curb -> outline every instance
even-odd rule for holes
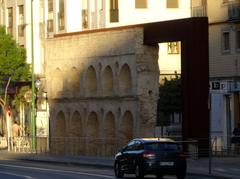
[[[96,167],[100,168],[113,169],[113,165],[109,165],[96,163],[86,162],[80,162],[68,160],[61,160],[63,161],[57,160],[48,160],[33,158],[20,158],[16,160],[25,161],[39,162],[44,163],[61,164],[70,165],[83,166]]]

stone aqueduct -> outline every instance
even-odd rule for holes
[[[128,64],[124,64],[120,68],[115,63],[116,69],[112,69],[110,65],[107,65],[102,71],[99,67],[97,71],[91,64],[84,72],[84,69],[81,76],[77,67],[72,67],[69,71],[69,79],[66,83],[66,90],[63,81],[59,81],[59,79],[63,79],[63,72],[58,67],[54,72],[52,82],[55,87],[51,94],[57,98],[63,94],[59,94],[63,91],[69,94],[65,95],[69,102],[72,100],[70,96],[74,97],[76,101],[77,96],[81,97],[81,90],[83,93],[84,99],[80,99],[77,103],[72,101],[69,105],[57,105],[54,107],[58,109],[55,114],[53,123],[56,140],[58,140],[57,145],[54,143],[52,150],[62,153],[67,152],[71,154],[87,154],[92,155],[101,154],[108,155],[113,154],[119,146],[125,145],[127,141],[133,137],[134,131],[137,122],[133,119],[136,119],[136,110],[135,106],[136,100],[132,95],[132,80],[131,70]],[[128,107],[123,107],[124,102]],[[121,139],[118,141],[115,139]],[[67,112],[67,107],[69,107]]]
[[[102,32],[101,31],[75,34],[66,34],[60,37],[57,37],[46,42],[46,55],[47,88],[50,111],[50,131],[51,135],[50,146],[51,151],[58,154],[87,155],[111,155],[121,146],[134,137],[152,137],[154,134],[154,129],[156,118],[156,104],[158,93],[158,81],[159,73],[157,60],[158,48],[149,48],[143,45],[143,33],[141,28],[135,27],[136,28],[114,29]]]
[[[207,18],[190,18],[170,21],[146,24],[75,33],[60,34],[45,42],[46,76],[46,86],[50,112],[50,149],[52,153],[76,155],[103,155],[108,156],[113,154],[117,148],[125,144],[129,139],[137,137],[153,137],[156,120],[159,80],[158,55],[158,42],[181,41],[182,75],[183,97],[183,139],[199,139],[199,149],[206,149],[208,145],[209,118],[208,111],[208,22]]]

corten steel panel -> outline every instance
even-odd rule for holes
[[[208,92],[209,78],[209,63],[208,59],[209,55],[208,50],[208,21],[207,17],[197,17],[170,21],[156,23],[150,23],[144,25],[144,44],[149,45],[156,45],[160,42],[181,41],[182,46],[181,47],[182,51],[181,62],[182,75],[183,111],[183,139],[195,139],[199,140],[199,149],[204,150],[208,149],[209,128]]]

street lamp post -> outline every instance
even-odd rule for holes
[[[31,53],[32,57],[31,55],[32,61],[32,123],[31,121],[32,127],[32,150],[35,151],[36,149],[36,128],[35,111],[35,82],[34,65],[34,39],[33,22],[33,0],[31,0]]]

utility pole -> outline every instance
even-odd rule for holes
[[[36,152],[36,128],[35,111],[35,82],[34,65],[34,36],[33,19],[33,1],[35,0],[31,0],[31,53],[32,57],[31,55],[32,61],[32,120],[31,125],[32,123],[32,151]]]

